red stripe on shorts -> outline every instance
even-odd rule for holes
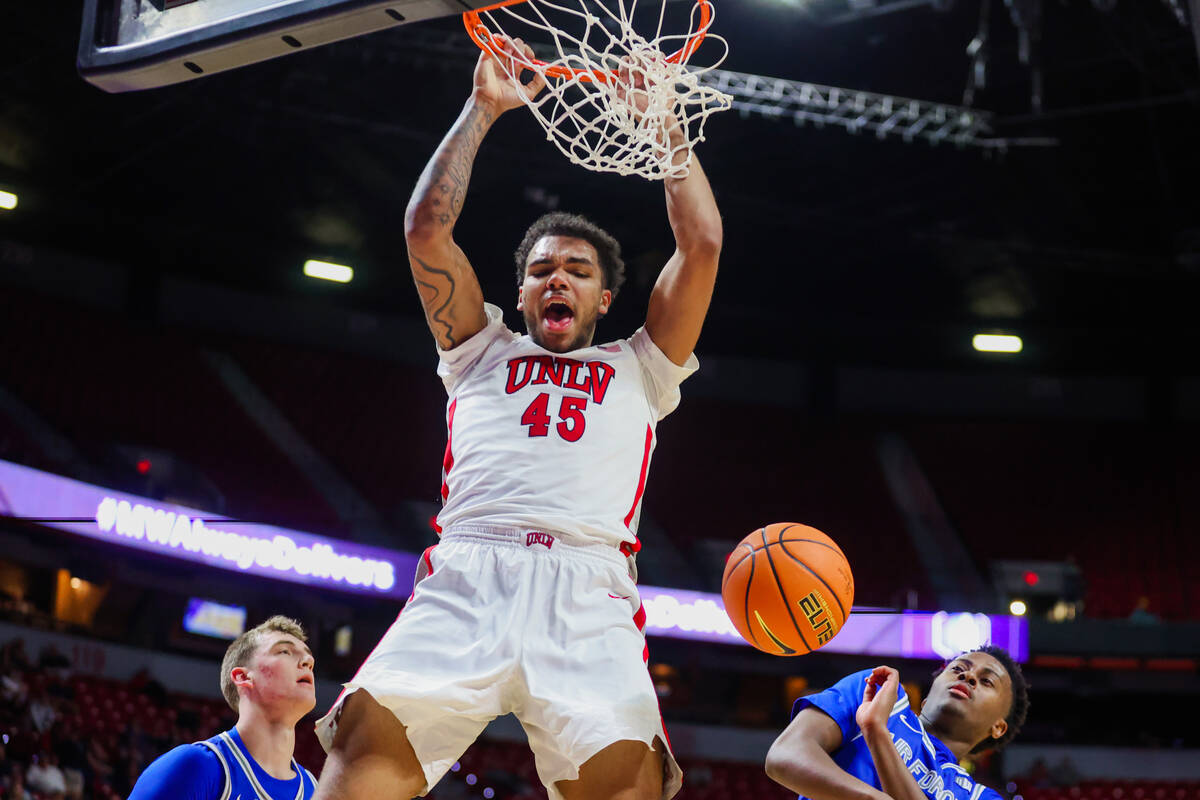
[[[643,604],[639,603],[639,607],[633,616],[633,620],[637,628],[643,635],[643,639],[645,640],[644,628],[646,623],[647,615]],[[643,661],[648,663],[649,654],[648,643],[644,643],[643,654]]]
[[[647,615],[644,608],[644,604],[639,604],[639,608],[632,618],[640,633],[641,631],[645,637],[644,631]],[[659,704],[660,722],[668,750],[673,751],[670,740],[661,711],[661,706]],[[649,654],[648,643],[645,643],[643,651],[643,661],[648,664]]]
[[[653,428],[648,424],[647,426],[643,457],[640,470],[639,480],[632,506],[624,519],[624,524],[629,527],[641,501],[645,487],[651,450],[653,442]],[[640,541],[636,536],[633,544],[625,543],[619,548],[627,556],[640,551],[641,547]]]
[[[441,494],[443,502],[448,498],[449,489],[448,484],[448,476],[454,464],[454,459],[452,451],[452,433],[454,417],[456,407],[457,397],[451,403],[448,410],[447,425],[447,442],[443,462]]]

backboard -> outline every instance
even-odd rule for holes
[[[85,0],[77,67],[85,79],[108,92],[123,92],[166,86],[410,22],[455,15],[487,5],[496,0]]]

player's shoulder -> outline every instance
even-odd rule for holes
[[[161,798],[219,798],[224,787],[225,770],[217,753],[209,744],[200,742],[177,746],[153,761],[139,777],[129,800],[157,800]],[[180,792],[183,787],[187,788],[188,792]]]
[[[848,674],[840,680],[836,682],[832,688],[843,691],[852,691],[861,696],[865,686],[867,678],[872,674],[872,669],[868,668]]]
[[[214,769],[220,772],[221,764],[217,754],[208,742],[196,742],[177,746],[161,756],[153,763],[157,764],[161,762],[163,767],[196,772],[201,772]]]
[[[607,353],[633,352],[633,336],[629,338],[607,342],[593,346],[598,350]]]

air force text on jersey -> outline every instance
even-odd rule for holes
[[[897,700],[891,712],[887,725],[894,747],[921,789],[930,800],[1002,800],[1000,793],[977,782],[957,763],[957,759],[945,744],[925,731],[904,690],[900,686]],[[813,707],[827,714],[839,725],[843,736],[841,746],[831,754],[836,764],[842,769],[878,789],[882,788],[872,757],[855,718],[862,699],[865,682],[872,670],[864,670],[845,677],[828,690],[798,699],[793,708],[793,717],[806,707]]]

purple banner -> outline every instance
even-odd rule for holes
[[[410,594],[418,556],[261,524],[240,523],[190,508],[123,494],[0,460],[0,515],[32,519],[40,524],[115,544],[229,570],[338,590],[402,599]],[[947,658],[989,642],[1004,647],[1020,662],[1028,660],[1028,626],[1023,617],[962,613],[886,612],[855,610],[839,633],[821,649],[828,652],[912,658]],[[646,634],[749,646],[738,634],[725,612],[720,595],[641,585],[640,592],[647,615]]]
[[[1021,617],[964,613],[886,612],[860,610],[852,613],[839,633],[821,649],[826,652],[911,658],[944,659],[989,643],[1004,647],[1019,663],[1028,660],[1028,622]],[[724,610],[721,595],[642,586],[638,588],[647,614],[646,634],[750,646],[737,632]]]
[[[36,521],[40,524],[110,543],[234,571],[333,589],[401,599],[408,596],[417,561],[415,555],[352,543],[263,524],[242,523],[195,509],[121,493],[0,460],[0,514]]]

